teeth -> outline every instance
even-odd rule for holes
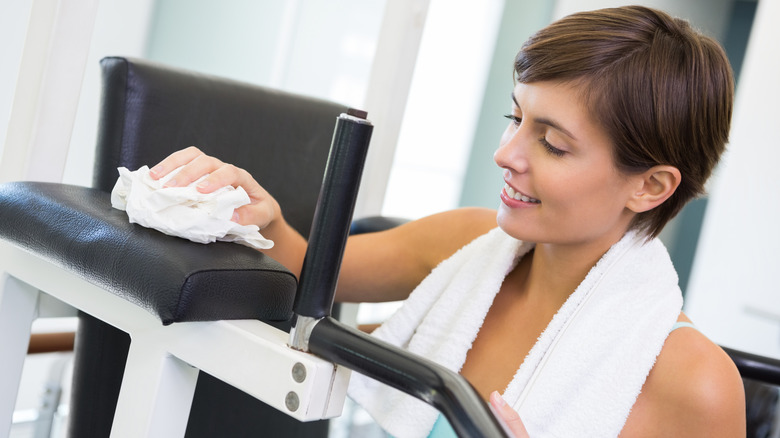
[[[516,200],[532,203],[540,203],[540,201],[536,199],[525,196],[517,192],[511,187],[509,185],[505,185],[504,189],[508,196]]]

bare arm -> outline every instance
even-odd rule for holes
[[[348,302],[376,302],[400,300],[407,298],[410,292],[442,261],[450,256],[463,246],[496,226],[496,214],[493,210],[478,208],[464,208],[436,214],[413,221],[387,231],[349,237],[344,257],[336,300]]]
[[[439,263],[467,243],[496,226],[495,212],[487,209],[469,208],[442,213],[408,223],[391,230],[350,237],[347,242],[336,297],[337,301],[361,302],[366,301],[376,302],[400,300],[406,298],[413,288]],[[185,166],[167,186],[185,186],[202,177],[208,175],[196,188],[203,193],[209,193],[225,186],[243,187],[250,198],[250,204],[236,209],[233,220],[243,225],[254,224],[260,227],[264,236],[274,241],[274,247],[264,252],[281,263],[297,276],[300,272],[307,245],[305,239],[286,222],[278,203],[247,171],[204,154],[196,148],[191,147],[174,153],[153,168],[151,176],[157,180],[180,166]]]

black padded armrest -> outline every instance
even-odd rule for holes
[[[408,219],[395,217],[381,216],[369,216],[352,221],[350,228],[349,235],[355,235],[383,231],[399,226],[410,221]]]
[[[286,320],[290,317],[297,284],[296,278],[278,262],[253,249],[233,243],[218,242],[205,245],[174,237],[130,223],[125,212],[111,208],[109,194],[96,189],[59,184],[30,182],[15,182],[0,185],[0,237],[44,257],[117,295],[146,309],[160,318],[163,324],[178,322],[236,319]]]
[[[780,385],[780,360],[753,354],[725,347],[721,347],[731,358],[734,362],[743,378],[747,378],[774,385]]]

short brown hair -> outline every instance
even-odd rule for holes
[[[704,192],[704,185],[718,161],[728,140],[733,102],[734,84],[731,68],[724,51],[714,40],[696,31],[685,21],[646,7],[630,6],[577,13],[553,23],[528,39],[515,59],[515,79],[522,83],[542,81],[561,81],[579,85],[586,106],[606,130],[612,141],[616,167],[627,174],[640,173],[656,165],[663,164],[676,167],[682,175],[680,185],[672,196],[659,206],[636,216],[631,227],[656,237],[666,223],[675,216],[688,201]]]

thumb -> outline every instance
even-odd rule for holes
[[[274,207],[267,202],[255,204],[248,204],[235,209],[231,220],[242,225],[257,225],[262,231],[274,218]]]
[[[528,434],[521,419],[516,411],[510,406],[506,402],[496,390],[490,394],[490,404],[494,412],[499,419],[501,419],[515,438],[528,438]]]

